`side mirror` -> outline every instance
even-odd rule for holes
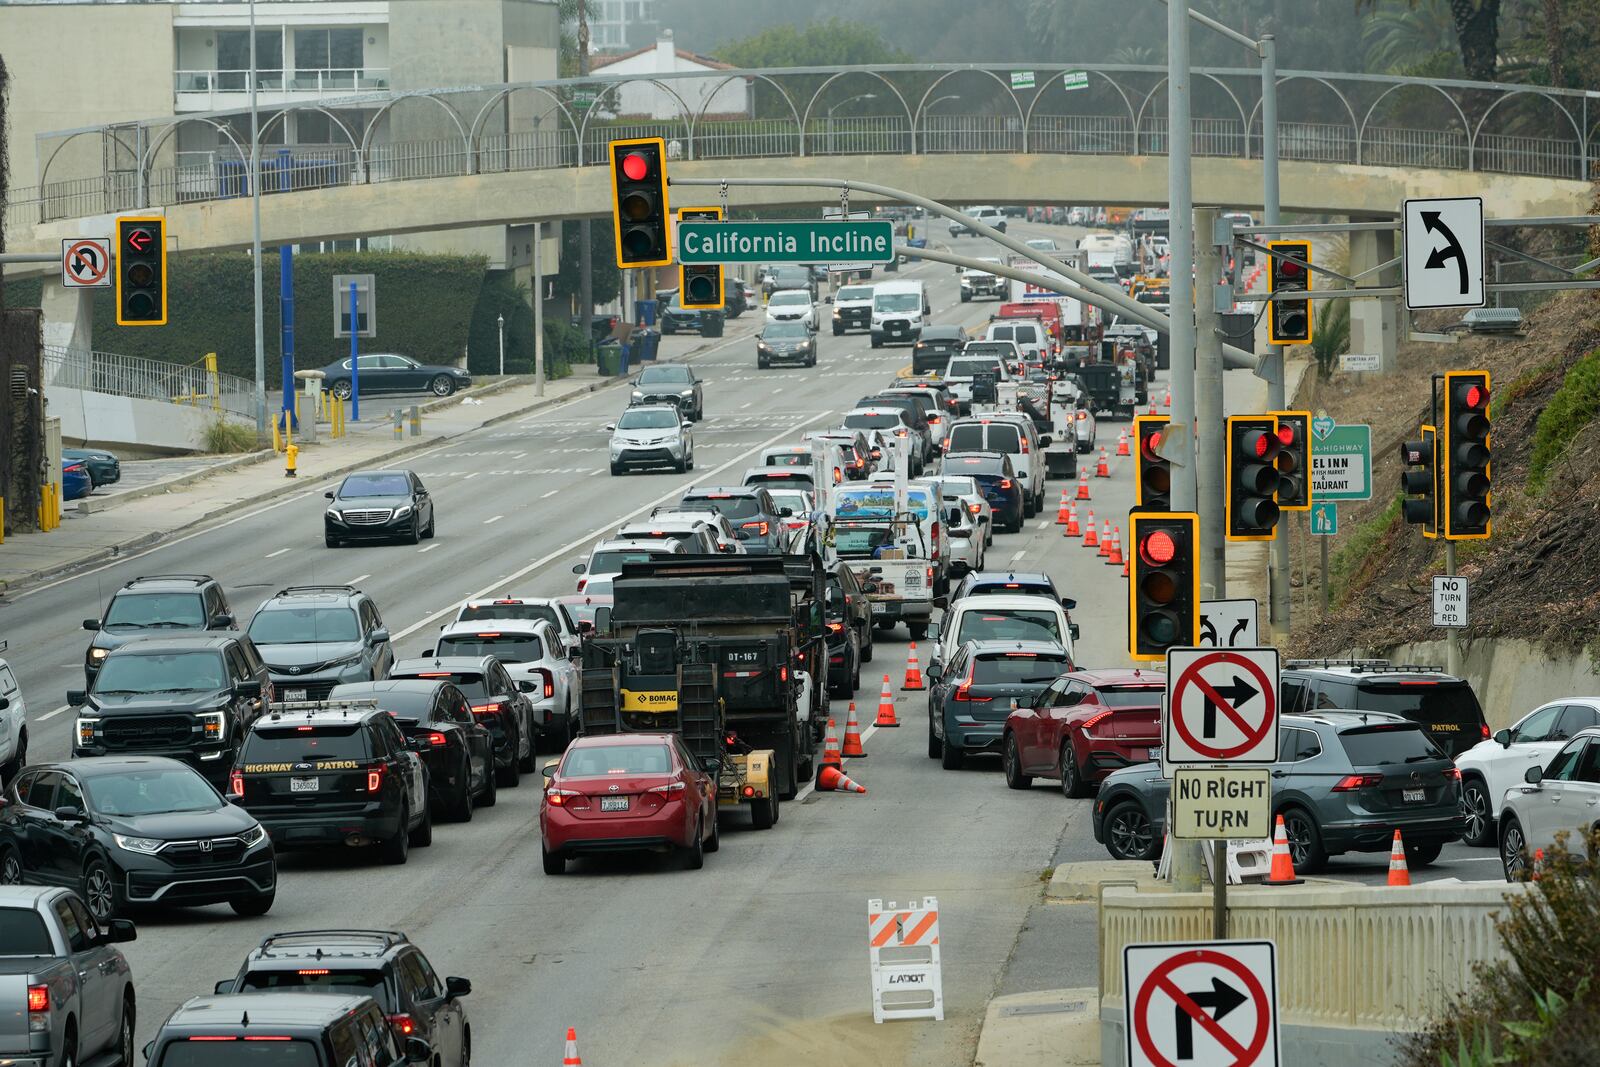
[[[446,998],[454,998],[469,995],[472,991],[472,983],[468,979],[457,977],[446,977]]]
[[[927,633],[928,639],[938,640],[941,634],[941,627],[939,623],[928,623]]]
[[[112,919],[108,926],[107,940],[113,943],[124,943],[131,942],[137,939],[136,927],[132,921],[125,919]]]
[[[235,979],[226,979],[217,981],[214,985],[214,994],[228,994],[232,992],[235,984]]]
[[[77,808],[69,806],[59,806],[53,810],[54,817],[63,822],[80,823],[88,821],[85,813]]]
[[[430,647],[431,648],[424,649],[421,654],[422,657],[433,657],[435,654],[435,649]]]
[[[1508,748],[1512,741],[1510,729],[1502,729],[1495,732],[1492,739],[1504,748]]]
[[[1074,642],[1080,640],[1080,625],[1074,622],[1069,622],[1068,627],[1070,636]]]
[[[405,1058],[407,1063],[428,1063],[432,1060],[433,1052],[431,1045],[424,1039],[413,1036],[407,1038],[405,1044]]]
[[[936,684],[943,673],[939,664],[931,664],[924,673],[929,684]]]
[[[263,688],[262,683],[257,680],[247,680],[239,683],[237,687],[238,695],[247,699],[258,699],[262,696]]]
[[[89,631],[98,631],[100,628],[100,623],[98,619],[85,619],[82,623],[82,629]]]
[[[368,639],[370,643],[374,645],[381,644],[390,640],[391,635],[387,628],[379,627],[370,633]]]
[[[1060,604],[1064,609],[1069,611],[1075,609],[1077,605],[1075,598],[1066,597],[1060,598]]]
[[[211,624],[212,628],[229,628],[235,626],[235,618],[232,614],[224,612],[219,614],[214,617]]]
[[[614,432],[616,428],[615,424],[605,424],[603,428],[606,432]]]
[[[332,491],[326,491],[324,494],[325,499],[331,500],[335,499],[335,493]]]
[[[543,777],[550,779],[554,778],[558,766],[556,762],[551,762],[544,765],[541,770]]]
[[[1543,769],[1536,765],[1528,767],[1524,775],[1524,779],[1527,784],[1538,786],[1541,782],[1543,777]]]
[[[580,635],[586,635],[594,633],[594,624],[588,620],[583,620],[578,622],[577,626],[577,630]]]
[[[714,758],[707,758],[702,761],[705,773],[715,780],[719,776],[722,765],[722,761]]]
[[[582,562],[574,564],[571,569],[573,574],[583,574],[586,570],[586,564]]]
[[[69,706],[80,707],[86,704],[86,690],[68,690],[66,696],[66,700]]]
[[[948,597],[944,596],[937,596],[932,601],[932,605],[941,610],[948,610]]]
[[[790,507],[780,507],[778,511],[780,517],[791,517],[793,514],[793,509]]]

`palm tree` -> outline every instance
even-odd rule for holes
[[[1367,50],[1367,67],[1370,72],[1400,75],[1409,73],[1424,65],[1436,63],[1441,54],[1453,56],[1455,49],[1455,30],[1449,11],[1443,0],[1427,0],[1415,5],[1401,5],[1392,1],[1379,6],[1366,21],[1363,32],[1363,42]]]
[[[1165,50],[1159,52],[1149,45],[1126,45],[1118,48],[1109,54],[1108,61],[1115,64],[1140,65],[1162,65],[1165,61]]]

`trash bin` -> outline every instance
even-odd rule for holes
[[[718,338],[723,336],[725,320],[722,310],[708,310],[701,313],[701,336],[705,338]]]
[[[658,301],[651,299],[641,299],[635,301],[635,321],[641,325],[649,327],[656,325],[658,309]]]
[[[596,350],[596,361],[597,371],[600,376],[604,377],[617,375],[622,364],[622,347],[619,341],[608,341],[597,345]]]
[[[630,350],[638,362],[654,361],[658,355],[660,335],[656,331],[646,329],[635,332],[632,336]]]

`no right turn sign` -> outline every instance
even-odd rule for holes
[[[1124,946],[1123,961],[1126,1013],[1126,1060],[1130,1067],[1277,1067],[1281,1064],[1276,1003],[1276,953],[1273,941],[1217,941],[1194,943],[1135,944]]]

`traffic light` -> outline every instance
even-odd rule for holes
[[[1252,541],[1271,540],[1281,510],[1274,497],[1282,482],[1276,464],[1281,447],[1277,433],[1277,420],[1274,415],[1228,416],[1227,421],[1226,495],[1225,500],[1226,527],[1224,536],[1231,541]]]
[[[1164,415],[1141,415],[1134,418],[1134,432],[1137,449],[1137,460],[1135,468],[1136,492],[1135,510],[1161,512],[1170,510],[1171,463],[1158,455],[1155,450],[1161,434],[1169,424],[1169,417]]]
[[[689,309],[722,309],[725,304],[722,264],[684,264],[680,263],[680,301],[683,307]],[[719,206],[680,209],[678,213],[679,221],[690,220],[720,220],[723,216]]]
[[[1138,512],[1130,513],[1131,568],[1130,572],[1129,657],[1138,660],[1162,660],[1169,648],[1195,646],[1199,630],[1200,599],[1198,557],[1198,515],[1194,513]]]
[[[1491,468],[1489,399],[1489,375],[1487,371],[1449,371],[1444,374],[1443,418],[1440,424],[1440,483],[1443,487],[1441,515],[1443,536],[1449,540],[1483,539],[1490,536],[1490,490]]]
[[[116,324],[123,326],[161,326],[167,322],[165,219],[158,216],[116,218]]]
[[[669,265],[672,259],[664,140],[660,137],[611,141],[609,150],[614,198],[614,225],[617,265],[621,268]]]
[[[1269,312],[1269,339],[1273,344],[1306,344],[1312,341],[1312,324],[1311,301],[1307,300],[1272,300]],[[1282,291],[1306,291],[1312,288],[1310,271],[1300,264],[1273,255],[1270,259],[1269,292],[1276,293]],[[1276,252],[1280,250],[1307,263],[1312,262],[1312,247],[1310,241],[1300,240],[1268,241],[1268,247]]]
[[[1279,411],[1271,413],[1277,417],[1277,435],[1279,450],[1275,465],[1280,477],[1276,498],[1279,511],[1309,511],[1311,507],[1310,479],[1311,469],[1310,423],[1311,413],[1307,411]]]
[[[1401,474],[1401,487],[1406,497],[1402,504],[1402,514],[1405,522],[1422,526],[1424,537],[1436,538],[1438,514],[1436,430],[1432,425],[1422,425],[1420,439],[1402,442],[1401,457],[1404,468]]]

